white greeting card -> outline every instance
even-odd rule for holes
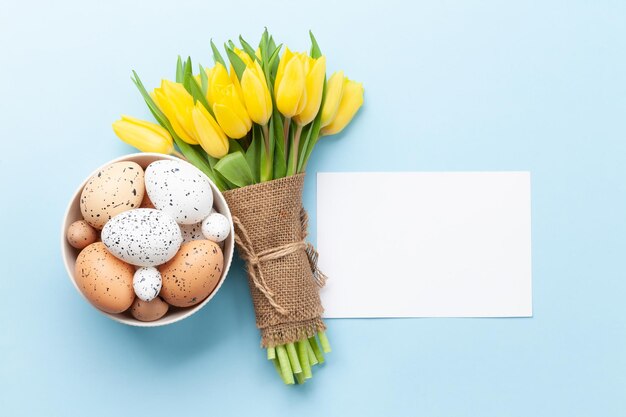
[[[321,292],[326,318],[393,317],[503,317],[532,316],[530,174],[526,172],[427,172],[369,173],[319,173],[317,177],[317,243],[320,269],[330,278]]]

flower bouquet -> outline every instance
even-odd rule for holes
[[[114,131],[121,139],[143,151],[174,154],[189,161],[205,173],[223,193],[231,210],[239,253],[246,263],[257,325],[261,332],[261,343],[285,384],[301,383],[312,377],[311,366],[324,362],[323,352],[331,352],[325,332],[319,290],[326,278],[317,268],[317,252],[307,241],[307,215],[301,203],[305,169],[313,148],[321,137],[338,133],[351,121],[363,102],[363,86],[347,78],[339,70],[326,79],[326,60],[311,32],[311,53],[293,52],[277,43],[265,29],[256,50],[240,36],[240,49],[231,40],[224,45],[226,60],[212,41],[214,64],[210,69],[199,66],[195,72],[190,58],[177,61],[175,81],[163,80],[160,87],[148,92],[135,72],[132,78],[159,125],[126,116],[113,124]]]

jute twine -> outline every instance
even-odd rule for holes
[[[317,253],[312,245],[305,241],[309,219],[302,205],[302,193],[304,182],[304,173],[229,191],[224,193],[232,215],[236,233],[235,240],[240,255],[246,262],[250,289],[255,310],[256,324],[261,332],[261,346],[268,347],[288,343],[314,336],[318,332],[326,329],[321,317],[323,310],[319,296],[319,288],[325,284],[326,276],[317,269]]]

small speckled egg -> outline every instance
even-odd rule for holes
[[[196,240],[203,240],[205,239],[202,233],[202,223],[195,223],[197,224],[185,225],[180,225],[181,232],[183,237],[183,243],[185,243]]]
[[[202,221],[211,212],[213,201],[213,195],[209,180],[200,170],[185,161],[161,160],[152,163],[146,168],[145,182],[146,190],[150,199],[156,208],[169,214],[180,224],[194,224]]]
[[[136,270],[133,279],[133,286],[135,293],[139,299],[147,302],[152,300],[157,297],[161,289],[162,283],[161,275],[157,269],[153,267],[143,267]]]
[[[67,234],[67,240],[71,246],[78,249],[82,249],[91,244],[97,241],[98,237],[98,232],[84,220],[80,220],[75,222],[74,222],[68,227]]]
[[[216,287],[221,277],[223,268],[223,253],[216,243],[206,240],[198,240],[183,244],[174,258],[167,263],[159,267],[162,278],[162,287],[160,295],[165,301],[171,305],[179,307],[187,307],[195,305],[205,299]]]
[[[106,312],[114,314],[121,313],[130,307],[135,297],[132,285],[134,270],[132,266],[118,259],[108,252],[103,243],[95,242],[83,249],[78,256],[75,265],[75,280],[80,290],[93,305]]]
[[[182,242],[182,235],[178,224],[166,213],[155,209],[139,208],[122,213],[112,218],[104,227],[101,234],[102,241],[113,255],[126,262],[139,266],[154,266],[162,264],[171,259],[179,249]]]
[[[146,322],[157,320],[165,315],[169,309],[169,305],[160,298],[158,297],[148,302],[136,298],[132,305],[130,310],[131,314],[135,319]]]
[[[214,242],[221,242],[226,239],[230,232],[231,226],[226,216],[216,212],[214,212],[207,217],[202,223],[202,233],[206,239],[210,240]]]
[[[106,222],[114,216],[124,211],[140,207],[144,194],[144,171],[136,162],[124,161],[111,164],[91,177],[83,189],[80,200],[80,207],[83,217],[90,225],[99,230],[103,228]]]

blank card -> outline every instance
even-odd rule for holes
[[[317,246],[320,254],[319,267],[329,278],[321,292],[326,318],[393,317],[532,317],[530,173],[526,172],[430,172],[370,173],[319,173],[317,177]]]

